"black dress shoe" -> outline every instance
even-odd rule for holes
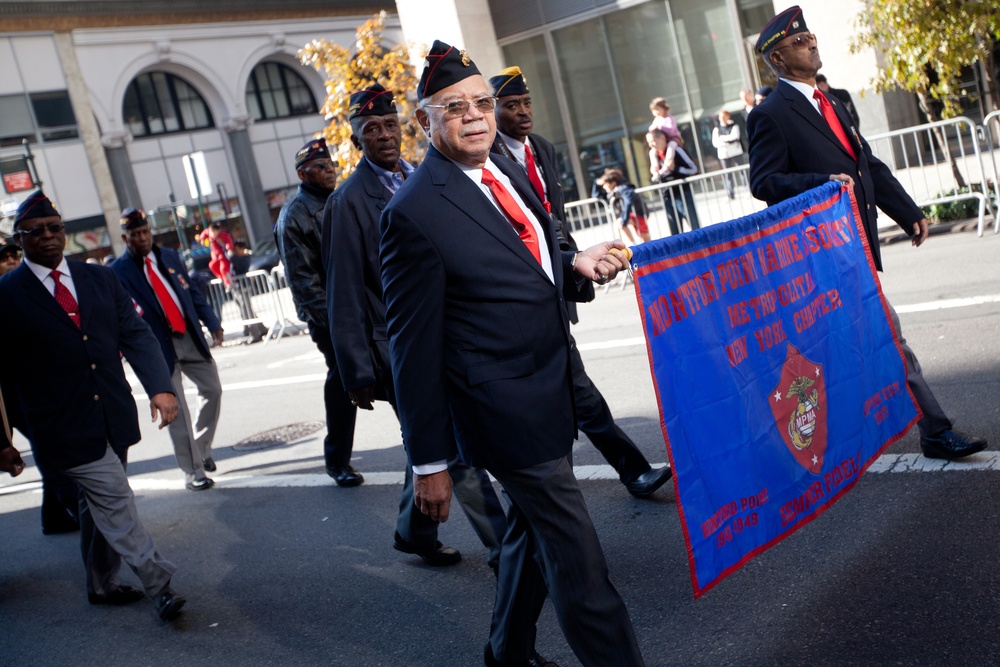
[[[214,480],[206,477],[205,478],[190,480],[192,481],[187,481],[185,485],[187,489],[194,491],[206,490],[214,486]]]
[[[559,667],[557,663],[549,661],[535,652],[532,658],[529,660],[528,665],[531,667]]]
[[[983,450],[987,447],[987,439],[967,435],[949,428],[934,436],[922,437],[920,443],[921,449],[924,456],[934,459],[944,459],[951,460],[965,457]]]
[[[187,601],[184,597],[174,592],[168,587],[157,596],[154,601],[154,605],[157,613],[161,621],[167,622],[173,620],[178,614]]]
[[[120,585],[107,594],[88,593],[88,600],[90,604],[99,605],[113,605],[118,606],[130,604],[138,601],[146,597],[144,592],[126,585]]]
[[[363,476],[355,469],[351,465],[344,468],[327,468],[327,472],[335,481],[338,486],[347,487],[353,487],[361,485],[364,481]]]
[[[410,543],[403,539],[397,531],[394,536],[393,548],[404,553],[417,555],[431,566],[446,566],[458,563],[461,559],[461,553],[454,548],[445,546],[438,540],[432,545],[423,547]]]
[[[62,534],[79,531],[80,527],[79,522],[67,512],[62,512],[55,516],[43,517],[42,530],[42,535],[49,535]]]
[[[218,469],[212,457],[207,457],[209,458],[202,459],[203,469],[207,472],[214,472]]]
[[[672,469],[668,466],[656,469],[652,469],[640,475],[635,479],[625,484],[626,488],[631,495],[638,497],[647,497],[651,495],[672,477]]]

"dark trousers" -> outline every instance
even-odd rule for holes
[[[324,356],[327,369],[327,375],[324,387],[324,397],[327,427],[327,435],[324,441],[324,452],[325,464],[328,471],[335,468],[344,468],[349,465],[353,448],[354,433],[357,414],[357,407],[352,404],[348,394],[344,389],[336,363],[336,358],[329,330],[313,323],[309,323],[309,333],[318,348]]]
[[[503,508],[485,470],[467,465],[456,457],[448,461],[448,469],[453,485],[453,492],[473,529],[488,552],[488,560],[494,562],[499,560],[502,540],[507,528],[506,519]],[[410,544],[423,547],[433,546],[437,542],[439,523],[420,511],[415,505],[412,468],[408,458],[405,470],[404,485],[400,500],[396,530],[397,534]],[[386,378],[384,384],[390,405],[397,412],[391,378]]]
[[[568,456],[519,470],[490,470],[502,485],[509,500],[508,525],[502,548],[496,601],[491,625],[490,644],[494,655],[500,662],[514,664],[525,662],[533,655],[537,620],[548,592],[561,628],[570,646],[584,667],[640,667],[644,664],[624,602],[610,580],[606,561]]]
[[[615,422],[607,403],[586,372],[583,361],[575,340],[571,336],[570,341],[571,347],[570,360],[577,417],[577,426],[590,440],[602,455],[616,471],[623,483],[629,483],[652,468],[634,443]]]
[[[75,482],[59,470],[44,470],[39,466],[42,482],[41,524],[43,533],[48,534],[69,532],[79,529],[79,489]]]
[[[888,303],[892,322],[904,356],[907,373],[908,385],[924,415],[918,423],[918,428],[922,436],[932,436],[952,427],[952,423],[924,379],[919,362],[903,336],[899,319],[895,309]]]
[[[664,190],[661,193],[668,220],[668,226],[672,235],[681,234],[680,218],[684,218],[692,230],[699,229],[700,227],[694,199],[693,189],[688,182],[681,186]]]

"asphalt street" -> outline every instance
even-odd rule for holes
[[[39,478],[33,465],[21,477],[0,479],[0,665],[292,665],[460,667],[480,666],[495,590],[484,550],[459,512],[441,528],[440,539],[465,554],[460,565],[436,570],[391,549],[404,459],[397,422],[387,405],[359,416],[354,463],[369,480],[357,489],[340,489],[323,473],[322,430],[278,446],[248,452],[240,443],[270,429],[322,420],[322,359],[306,334],[262,344],[226,346],[216,354],[225,390],[216,447],[217,487],[205,492],[186,491],[166,433],[148,425],[147,401],[138,399],[144,437],[131,451],[129,469],[141,515],[166,556],[178,565],[174,586],[189,599],[182,616],[169,626],[159,623],[149,602],[120,608],[90,606],[86,601],[77,535],[43,536],[39,530]],[[630,497],[587,441],[578,442],[573,457],[617,586],[626,600],[648,665],[688,665],[995,665],[1000,663],[1000,457],[1000,360],[995,348],[1000,330],[1000,237],[957,228],[934,236],[919,250],[903,242],[883,246],[883,286],[932,387],[960,429],[988,437],[992,448],[962,463],[923,465],[915,430],[895,444],[838,505],[695,601],[673,487],[664,488],[648,501]],[[667,461],[634,292],[617,284],[581,310],[582,321],[574,330],[589,372],[621,424],[655,465]],[[577,664],[548,605],[539,624],[538,650],[564,667]]]

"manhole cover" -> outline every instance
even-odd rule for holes
[[[305,437],[325,428],[325,422],[319,421],[310,421],[282,426],[253,435],[232,446],[235,451],[252,451],[266,449],[288,444]]]

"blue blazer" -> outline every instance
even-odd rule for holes
[[[854,192],[876,267],[881,271],[880,248],[878,242],[876,207],[880,208],[909,235],[913,234],[913,224],[925,216],[885,164],[873,155],[868,144],[858,132],[850,116],[836,97],[828,96],[858,159],[852,158],[825,121],[804,95],[784,81],[780,81],[775,91],[749,113],[748,120],[750,188],[754,196],[772,205],[828,182],[830,175],[842,173],[850,175],[855,183]]]
[[[185,266],[176,251],[154,245],[152,251],[156,255],[159,266],[180,301],[187,326],[201,355],[207,360],[212,357],[201,331],[201,321],[212,333],[222,328],[218,318],[199,290],[191,281]],[[145,275],[141,259],[137,259],[127,251],[112,263],[111,267],[127,291],[142,309],[144,319],[159,343],[170,372],[173,373],[176,357],[171,338],[172,334],[159,302]]]
[[[570,344],[569,326],[562,288],[574,253],[559,250],[554,228],[520,166],[501,156],[491,157],[546,227],[541,250],[551,255],[555,281],[550,280],[503,215],[458,167],[431,146],[423,163],[394,196],[381,217],[380,261],[389,335],[390,358],[404,443],[414,466],[452,457],[455,443],[466,464],[497,469],[518,469],[567,455],[576,436],[574,403],[569,364]]]
[[[26,434],[40,468],[64,470],[102,458],[109,443],[121,457],[140,437],[136,404],[123,370],[120,352],[124,354],[149,396],[164,392],[173,393],[170,375],[159,346],[146,323],[137,315],[132,301],[110,269],[73,261],[68,262],[80,306],[81,328],[77,327],[25,264],[0,278],[0,308],[6,323],[0,330],[0,349],[7,351],[0,372],[7,399],[10,387],[18,408],[10,411],[11,420]]]
[[[326,293],[331,336],[344,389],[348,391],[374,385],[379,389],[379,398],[389,398],[381,393],[391,391],[391,380],[388,362],[388,344],[379,259],[379,220],[392,195],[381,181],[366,159],[362,158],[355,171],[328,199],[323,216],[322,257],[327,278]]]

